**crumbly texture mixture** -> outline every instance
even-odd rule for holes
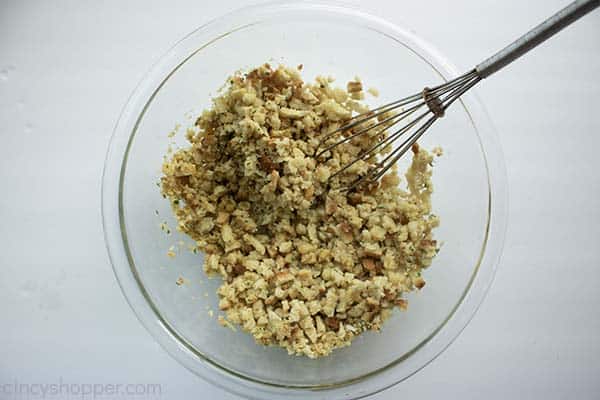
[[[406,174],[406,190],[401,189],[398,173],[394,168],[376,184],[346,192],[336,189],[347,186],[376,163],[375,159],[361,161],[332,179],[334,172],[381,139],[382,135],[365,135],[335,148],[316,160],[313,155],[321,137],[339,127],[356,112],[364,112],[362,83],[357,79],[347,84],[346,90],[332,86],[333,78],[318,77],[314,83],[303,83],[298,68],[279,67],[275,69],[266,64],[245,74],[235,73],[208,110],[204,111],[187,135],[190,146],[174,153],[163,165],[162,192],[171,202],[180,230],[195,240],[199,249],[205,253],[205,271],[223,277],[219,307],[226,314],[218,319],[225,326],[240,326],[262,344],[283,346],[291,354],[305,355],[312,358],[330,354],[333,349],[349,345],[354,337],[366,330],[379,330],[394,308],[406,308],[405,293],[425,286],[420,270],[430,265],[438,249],[431,230],[439,223],[430,206],[432,154],[417,146],[413,147],[412,163]]]

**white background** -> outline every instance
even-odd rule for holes
[[[0,382],[40,382],[161,383],[163,399],[233,399],[237,398],[207,384],[172,360],[139,324],[117,286],[103,242],[100,208],[100,184],[104,155],[119,112],[142,75],[174,42],[206,21],[245,4],[241,1],[35,1],[0,0]],[[514,399],[597,399],[600,392],[600,176],[598,158],[600,139],[600,11],[596,11],[480,86],[478,90],[496,125],[505,151],[510,191],[510,220],[503,258],[493,287],[473,321],[450,348],[416,376],[372,398],[377,399],[413,398]],[[444,51],[462,70],[473,65],[567,3],[563,0],[509,1],[476,0],[416,1],[364,1],[363,9],[409,26]]]

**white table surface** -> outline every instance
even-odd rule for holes
[[[165,353],[139,323],[122,295],[111,270],[103,240],[100,209],[100,181],[106,147],[120,110],[145,71],[179,38],[210,19],[245,4],[239,0],[202,1],[35,1],[1,0],[0,5],[0,375],[0,383],[161,383],[161,399],[237,399],[194,376]],[[371,398],[554,399],[597,399],[600,392],[600,174],[597,160],[600,137],[600,11],[595,12],[480,86],[478,91],[499,130],[505,153],[510,189],[510,219],[503,259],[492,288],[474,320],[448,350],[414,377]],[[527,1],[459,0],[451,1],[363,1],[362,8],[409,26],[443,50],[459,67],[467,69],[564,5],[566,0]],[[22,398],[5,393],[0,398]]]

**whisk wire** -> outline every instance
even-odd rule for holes
[[[434,115],[423,125],[416,131],[412,133],[409,137],[398,149],[400,151],[394,151],[388,155],[381,161],[377,164],[383,166],[379,169],[375,168],[372,169],[363,176],[357,179],[348,187],[342,190],[351,191],[363,183],[373,183],[380,179],[414,144],[433,123],[438,117]]]
[[[350,130],[368,120],[379,117],[381,115],[415,101],[422,97],[420,94],[407,97],[403,99],[389,103],[371,110],[367,112],[359,114],[347,120],[345,124],[339,128],[334,130],[326,135],[321,139],[317,148],[318,149],[325,141],[339,133]]]
[[[386,159],[386,165],[381,170],[377,170],[377,174],[371,177],[369,181],[374,182],[380,178],[413,146],[420,138],[424,133],[439,117],[435,116],[430,117],[428,121],[410,136],[408,140],[403,143],[400,148],[400,151],[391,153]],[[394,158],[389,162],[389,158],[396,153]]]
[[[368,120],[372,119],[420,99],[424,101],[418,105],[425,105],[427,99],[424,99],[423,93],[418,93],[399,100],[394,101],[375,108],[355,116],[346,121],[346,124],[324,136],[317,147],[317,149],[326,141],[338,133],[350,130],[355,127]],[[428,89],[428,94],[431,98],[440,96],[460,85],[466,80],[470,79],[474,75],[476,75],[476,71],[474,70],[468,73],[458,77],[444,84],[438,85]]]
[[[409,130],[428,114],[428,112],[424,112],[412,121],[407,125],[399,129],[392,134],[376,144],[357,156],[354,160],[346,165],[331,176],[330,179],[340,174],[359,161],[367,158],[374,155],[375,151],[382,146],[391,144],[397,139]]]
[[[385,131],[385,130],[401,121],[403,119],[409,116],[411,113],[426,103],[422,102],[414,106],[384,119],[371,126],[368,126],[349,136],[344,137],[340,140],[326,147],[326,148],[315,154],[317,158],[328,151],[336,147],[341,144],[348,142],[357,137],[382,125],[387,125],[382,129],[372,136],[377,136]],[[348,131],[353,128],[347,127]],[[393,121],[393,124],[388,122]],[[317,146],[318,151],[319,146]],[[396,120],[394,119],[399,118]]]

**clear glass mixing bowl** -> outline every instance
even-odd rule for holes
[[[435,233],[443,247],[432,265],[424,274],[427,284],[421,292],[410,294],[408,312],[396,312],[380,333],[366,333],[349,347],[335,351],[331,356],[316,360],[288,355],[283,349],[256,345],[250,335],[222,328],[207,310],[218,312],[216,290],[220,281],[207,279],[202,272],[202,256],[182,249],[174,260],[167,257],[168,247],[190,240],[175,233],[168,235],[158,227],[164,220],[171,228],[176,226],[166,200],[162,198],[156,185],[169,140],[166,135],[178,123],[210,104],[210,98],[233,71],[266,63],[303,64],[306,80],[318,74],[334,75],[341,86],[358,74],[367,86],[379,88],[380,98],[370,100],[373,107],[418,91],[425,85],[435,84],[457,75],[457,71],[433,48],[409,31],[361,11],[329,3],[281,2],[242,9],[213,21],[184,38],[155,65],[133,93],[118,122],[107,154],[102,189],[105,237],[116,276],[129,303],[144,326],[169,353],[190,370],[214,384],[250,398],[346,399],[363,397],[389,387],[415,373],[443,351],[467,324],[482,300],[492,280],[501,251],[507,216],[506,178],[501,151],[489,119],[472,91],[463,97],[419,142],[424,147],[442,146],[445,153],[434,165],[433,211],[441,217],[441,226]],[[182,286],[174,284],[181,275],[187,282]],[[184,146],[182,135],[174,138]]]

